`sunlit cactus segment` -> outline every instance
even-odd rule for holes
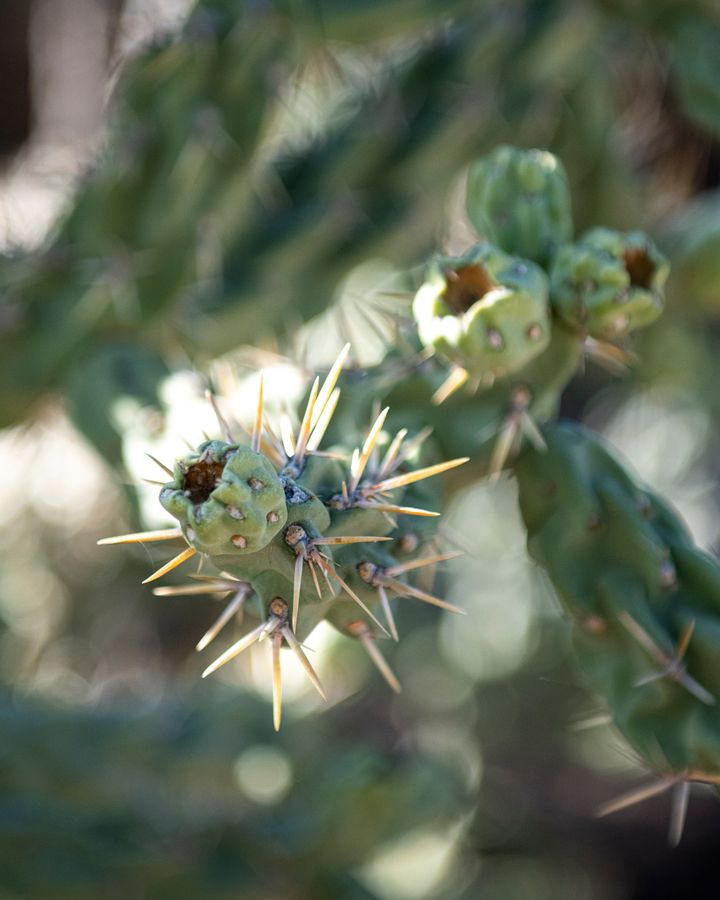
[[[176,461],[173,481],[165,485],[160,492],[160,501],[164,508],[182,524],[184,537],[192,547],[205,554],[253,553],[265,547],[286,523],[288,513],[283,486],[278,473],[266,457],[245,446],[227,444],[222,441],[209,441],[200,445],[197,450]]]
[[[438,257],[430,263],[426,279],[414,298],[413,311],[422,343],[478,378],[491,378],[519,370],[546,348],[550,339],[550,326],[547,277],[540,267],[530,261],[510,256],[490,243],[480,243],[460,257]]]

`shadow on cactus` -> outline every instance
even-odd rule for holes
[[[146,579],[146,583],[157,580],[194,556],[210,561],[218,575],[195,574],[193,584],[155,588],[160,596],[209,593],[230,594],[230,602],[196,647],[203,651],[230,620],[246,612],[260,620],[204,670],[205,678],[253,644],[268,639],[272,651],[274,726],[279,730],[281,719],[281,648],[291,648],[323,699],[326,694],[301,644],[323,619],[348,636],[359,640],[392,689],[400,692],[400,684],[375,643],[379,636],[399,638],[392,608],[395,597],[410,597],[460,614],[462,610],[407,581],[407,573],[443,562],[457,553],[441,553],[407,558],[407,530],[399,523],[408,516],[434,518],[438,512],[401,504],[403,491],[409,486],[467,462],[467,457],[420,468],[410,468],[425,435],[410,440],[402,429],[380,453],[380,439],[388,408],[375,417],[362,445],[348,454],[347,448],[319,449],[339,400],[338,378],[350,347],[346,346],[322,383],[316,377],[298,430],[283,416],[276,432],[266,421],[261,376],[255,420],[246,444],[236,441],[232,427],[213,401],[225,440],[208,440],[176,462],[173,470],[156,461],[171,478],[160,490],[160,503],[180,523],[178,528],[101,539],[102,544],[184,540],[185,548]]]

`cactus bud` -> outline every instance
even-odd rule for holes
[[[554,309],[562,321],[576,331],[604,340],[621,337],[636,329],[649,325],[660,316],[664,303],[664,286],[669,273],[669,263],[645,234],[637,231],[624,233],[604,228],[594,228],[585,234],[578,242],[564,246],[559,250],[551,271],[551,301]]]
[[[266,546],[285,524],[287,516],[284,488],[276,471],[264,456],[246,447],[215,440],[203,443],[193,452],[176,462],[173,481],[164,485],[160,494],[160,502],[169,513],[179,520],[189,544],[197,550],[207,554],[254,553]]]
[[[487,241],[474,247],[461,257],[439,257],[432,262],[425,282],[416,294],[413,309],[420,338],[424,343],[477,377],[502,375],[518,370],[547,347],[550,337],[547,276],[533,262],[509,256]]]
[[[545,265],[551,261],[558,247],[572,238],[572,220],[569,189],[564,167],[552,153],[539,150],[525,150],[508,146],[500,146],[493,152],[474,163],[469,170],[466,203],[469,218],[480,235],[496,243],[506,251]]]

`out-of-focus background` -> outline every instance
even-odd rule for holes
[[[0,7],[0,769],[0,898],[349,899],[631,900],[717,896],[705,879],[715,862],[720,806],[711,794],[693,794],[685,838],[676,851],[666,848],[667,797],[605,820],[593,817],[597,806],[644,775],[602,716],[568,660],[567,630],[547,583],[528,563],[511,481],[470,487],[444,510],[446,534],[474,542],[448,569],[448,598],[469,610],[463,621],[409,604],[401,610],[402,643],[388,650],[405,691],[391,695],[355,645],[321,628],[310,641],[331,702],[322,709],[299,673],[288,669],[284,730],[272,733],[267,659],[252,653],[205,682],[195,644],[218,610],[208,598],[157,598],[141,585],[159,554],[97,547],[97,537],[165,523],[145,478],[157,478],[145,449],[169,459],[214,426],[202,397],[202,378],[221,356],[241,373],[239,400],[254,395],[254,356],[241,348],[260,345],[271,385],[302,395],[297,366],[326,364],[350,330],[363,362],[377,359],[380,341],[361,297],[397,284],[437,246],[460,247],[467,238],[459,200],[466,163],[501,142],[547,147],[561,156],[570,174],[577,231],[595,223],[647,229],[673,261],[669,309],[661,322],[635,341],[640,364],[623,380],[591,367],[570,386],[562,411],[599,429],[684,514],[701,546],[718,547],[717,376],[720,318],[720,13],[714,0],[564,0],[250,2],[169,0],[6,0]]]

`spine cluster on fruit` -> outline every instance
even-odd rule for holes
[[[345,347],[321,386],[319,378],[313,384],[300,426],[295,433],[287,419],[281,422],[278,436],[265,421],[262,377],[254,426],[246,443],[236,441],[233,428],[218,411],[218,419],[225,438],[206,441],[165,470],[171,479],[160,488],[160,503],[178,522],[179,528],[107,538],[103,544],[160,540],[183,541],[184,549],[145,580],[155,581],[194,556],[207,561],[217,573],[200,583],[155,588],[161,596],[204,592],[233,595],[220,617],[197,646],[203,650],[232,618],[244,611],[244,635],[204,670],[207,676],[259,640],[268,639],[273,649],[274,727],[280,728],[281,708],[280,648],[289,646],[322,696],[326,694],[301,645],[322,620],[361,642],[391,687],[398,692],[401,686],[374,642],[378,636],[399,638],[392,607],[396,598],[409,597],[456,612],[462,611],[410,582],[407,573],[451,559],[454,553],[407,554],[409,530],[401,524],[410,517],[435,518],[436,512],[401,503],[407,487],[467,462],[467,457],[413,469],[422,438],[408,439],[404,429],[385,442],[386,408],[374,419],[362,445],[350,453],[346,446],[324,452],[318,448],[329,426],[340,395],[337,384],[349,347]]]

